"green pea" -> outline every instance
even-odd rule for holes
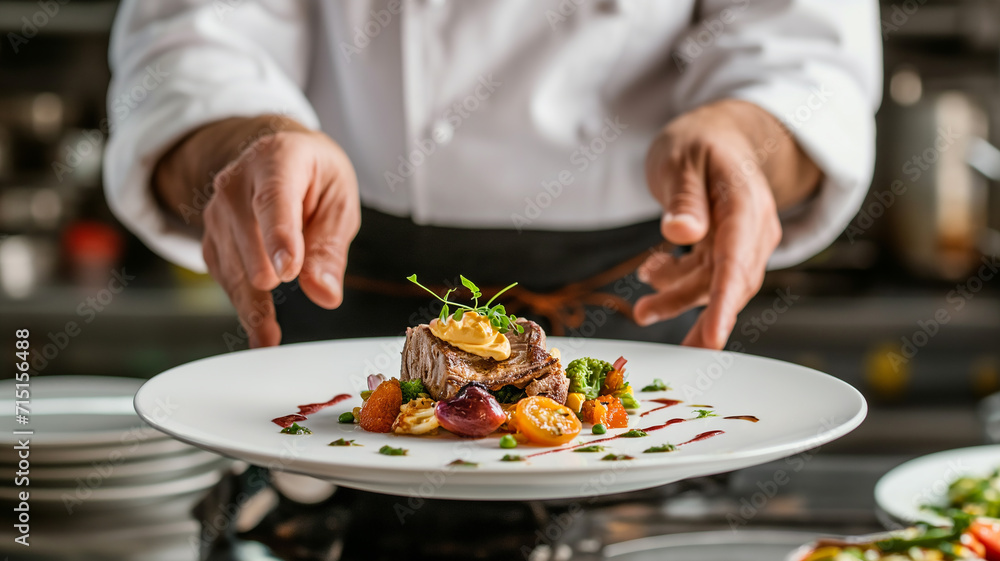
[[[507,434],[502,436],[499,443],[500,447],[506,449],[511,449],[517,447],[517,442],[513,435]]]
[[[352,412],[345,412],[340,414],[338,418],[338,422],[341,423],[346,424],[354,422],[354,416]]]
[[[606,434],[607,430],[605,426],[602,424],[595,424],[592,429],[592,433],[597,435],[601,435]]]

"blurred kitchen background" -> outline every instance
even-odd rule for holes
[[[805,528],[824,532],[879,529],[871,493],[872,484],[887,468],[920,454],[1000,439],[1000,431],[988,430],[989,407],[979,405],[982,398],[1000,390],[1000,274],[983,264],[1000,254],[1000,144],[1000,3],[993,0],[909,0],[883,3],[885,93],[878,119],[878,163],[872,190],[862,212],[835,245],[801,267],[770,273],[763,291],[741,317],[742,328],[734,336],[748,352],[797,362],[835,375],[857,387],[868,397],[872,412],[862,428],[826,448],[747,524],[752,528]],[[24,22],[41,10],[35,1],[0,0],[0,323],[0,348],[7,348],[15,329],[31,329],[39,374],[147,377],[185,361],[247,347],[237,332],[238,321],[225,296],[210,279],[180,269],[155,256],[114,219],[103,200],[100,159],[106,134],[107,45],[117,2],[72,0],[25,42],[12,45],[9,33],[24,34]],[[724,516],[754,491],[755,474],[775,469],[765,465],[728,477],[679,485],[604,505],[592,517],[609,543],[651,534],[699,529],[728,529]],[[786,312],[772,306],[779,289],[799,297]],[[127,290],[113,291],[124,280]]]

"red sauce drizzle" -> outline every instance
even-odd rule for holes
[[[351,394],[338,394],[327,402],[298,405],[299,413],[278,417],[272,420],[272,422],[283,428],[289,427],[293,424],[307,419],[307,415],[311,415],[327,407],[334,405],[351,397]]]
[[[724,417],[724,419],[743,420],[755,423],[759,421],[757,417],[749,415],[737,415],[735,416],[730,416]]]
[[[645,400],[648,401],[662,404],[662,406],[644,412],[640,414],[640,417],[643,417],[651,413],[682,403],[683,401],[664,398],[657,398],[659,399]]]
[[[283,428],[288,428],[293,424],[307,419],[307,417],[303,415],[296,414],[292,414],[273,419],[272,422]]]
[[[719,430],[715,430],[702,433],[696,436],[690,440],[677,445],[677,446],[681,446],[695,442],[707,439],[724,433],[724,431]]]
[[[623,436],[621,434],[613,436],[590,441],[572,446],[547,450],[524,456],[527,458],[558,452],[575,449],[580,447],[593,445],[618,439]],[[648,427],[647,428],[639,429],[647,433],[664,428],[668,426],[686,421],[691,419],[684,419],[676,418],[670,420],[665,423]]]
[[[301,415],[311,415],[325,408],[350,398],[351,394],[338,394],[327,402],[302,405],[298,406],[300,416]]]

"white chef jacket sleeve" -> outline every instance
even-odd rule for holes
[[[115,215],[149,247],[170,261],[201,273],[205,270],[198,230],[162,210],[149,186],[152,169],[162,154],[180,139],[202,125],[225,118],[280,113],[313,128],[318,128],[318,119],[302,92],[310,60],[307,4],[282,0],[245,0],[238,2],[183,0],[126,0],[121,4],[113,28],[110,46],[110,63],[113,75],[108,94],[108,108],[110,137],[104,160],[104,185],[109,205]]]
[[[768,263],[770,269],[794,265],[821,251],[836,239],[859,209],[871,181],[874,164],[874,114],[881,100],[881,49],[878,1],[870,0],[703,0],[692,28],[675,44],[674,59],[681,71],[673,101],[680,113],[722,98],[736,98],[756,103],[782,121],[803,149],[821,169],[825,177],[815,197],[801,207],[782,215],[783,239]]]

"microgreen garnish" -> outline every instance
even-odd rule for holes
[[[359,444],[356,444],[354,440],[347,440],[343,438],[330,442],[327,446],[363,446]]]
[[[299,435],[311,435],[312,431],[306,427],[298,425],[297,423],[293,423],[291,426],[281,429],[280,433],[284,434]]]
[[[644,450],[644,453],[654,453],[671,452],[677,450],[676,446],[669,444],[665,444],[660,446],[654,446]]]
[[[394,456],[398,456],[407,455],[408,450],[401,448],[395,448],[385,445],[379,449],[378,453],[385,455]]]
[[[524,461],[523,457],[519,455],[505,454],[500,461],[509,462],[515,462]]]
[[[640,390],[643,392],[647,392],[666,391],[671,389],[669,385],[665,384],[662,379],[655,378],[651,384],[645,386]]]
[[[438,319],[443,323],[451,316],[456,321],[460,321],[466,311],[472,311],[488,319],[493,327],[500,333],[507,333],[512,327],[518,334],[523,333],[524,328],[516,323],[517,317],[512,314],[508,314],[502,304],[491,305],[497,297],[518,284],[513,283],[499,291],[483,305],[479,305],[479,300],[482,296],[482,292],[473,282],[461,275],[460,276],[461,284],[472,292],[473,305],[471,306],[450,301],[447,299],[457,288],[448,289],[443,298],[433,291],[419,283],[415,274],[406,278],[444,303]],[[449,305],[457,308],[452,315]]]
[[[649,435],[644,431],[640,429],[632,429],[620,435],[622,436],[620,437],[631,438],[645,437]]]
[[[703,409],[698,409],[694,411],[699,415],[695,418],[698,419],[709,417],[717,417],[718,415],[713,412],[709,410]]]
[[[577,452],[601,452],[605,450],[605,447],[600,445],[591,445],[583,447],[576,448],[572,451]]]
[[[466,461],[460,459],[456,459],[448,464],[448,466],[465,467],[478,467],[478,463]]]

